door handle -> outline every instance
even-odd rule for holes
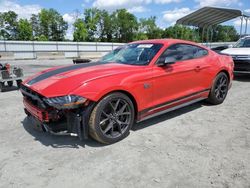
[[[196,66],[195,69],[195,71],[199,72],[201,69],[201,67],[200,66]]]

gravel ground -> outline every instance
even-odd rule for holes
[[[4,188],[11,187],[104,187],[110,188],[145,187],[192,187],[215,187],[250,188],[250,76],[237,76],[224,104],[217,106],[210,106],[201,102],[140,123],[135,126],[128,137],[120,142],[112,145],[102,145],[91,139],[81,142],[76,137],[60,136],[54,136],[35,130],[27,119],[23,111],[22,97],[15,87],[6,92],[0,93],[0,116],[1,120],[0,127],[0,187]],[[30,60],[28,61],[10,61],[12,65],[19,65],[25,69],[26,76],[55,65],[72,64],[71,60],[42,60],[36,61]]]

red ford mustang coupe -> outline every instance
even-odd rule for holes
[[[133,124],[170,111],[205,99],[212,104],[219,104],[223,102],[231,85],[233,74],[233,61],[230,56],[220,55],[204,47],[192,42],[180,40],[168,39],[161,39],[157,40],[149,40],[133,42],[126,45],[113,55],[103,58],[102,61],[85,64],[72,65],[46,70],[35,75],[23,82],[21,89],[26,114],[38,123],[44,131],[47,131],[53,134],[72,134],[77,135],[81,139],[87,138],[88,135],[100,142],[109,144],[119,141],[128,135]]]

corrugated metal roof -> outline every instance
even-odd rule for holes
[[[240,16],[249,17],[249,15],[244,14],[241,10],[235,9],[224,8],[212,7],[204,7],[196,11],[177,20],[176,24],[180,24],[189,26],[204,27],[216,25],[230,20],[236,18]]]

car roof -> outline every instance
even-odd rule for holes
[[[191,41],[184,40],[178,39],[167,38],[165,39],[154,39],[144,40],[132,42],[133,43],[158,43],[166,45],[169,45],[167,46],[177,43],[181,43],[194,45],[199,46],[203,48],[208,49],[207,47]]]
[[[240,39],[250,38],[250,35],[247,35],[243,37]]]

